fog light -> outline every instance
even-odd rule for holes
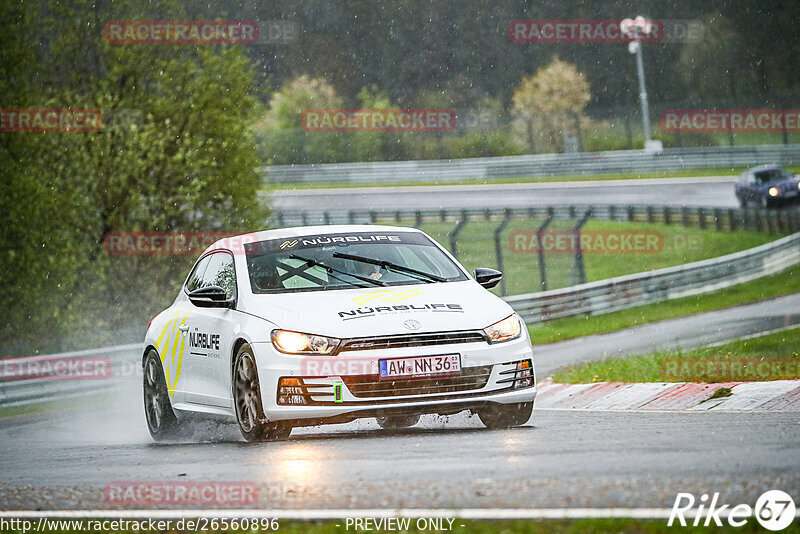
[[[773,197],[778,196],[779,192],[777,188],[775,187],[771,187],[768,191],[769,195]]]
[[[522,380],[516,380],[514,384],[514,389],[529,387],[533,385],[533,377],[531,360],[524,360],[517,362],[516,367],[517,372],[514,377]]]
[[[279,382],[278,393],[278,404],[283,405],[307,405],[308,401],[305,395],[302,381],[297,378],[281,378]]]

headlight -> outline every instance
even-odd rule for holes
[[[272,343],[278,351],[290,354],[308,354],[327,355],[331,354],[338,348],[340,341],[339,339],[322,336],[314,335],[282,330],[273,330],[271,334]]]
[[[484,333],[489,337],[491,343],[495,343],[507,341],[518,338],[521,334],[521,321],[514,315],[512,315],[484,329]]]
[[[777,188],[775,187],[771,187],[768,191],[769,195],[773,197],[778,196],[779,192]]]

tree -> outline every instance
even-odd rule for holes
[[[111,257],[102,250],[103,237],[110,231],[249,230],[261,228],[268,213],[257,196],[261,183],[251,124],[259,108],[252,95],[252,68],[240,48],[202,45],[137,46],[111,45],[102,40],[102,21],[113,19],[110,12],[84,0],[51,6],[54,12],[42,13],[27,5],[3,5],[0,15],[4,38],[2,73],[12,73],[2,84],[5,106],[12,108],[99,108],[107,122],[102,130],[94,132],[0,133],[0,155],[4,162],[0,244],[8,253],[10,274],[0,279],[0,332],[14,353],[86,347],[116,341],[115,334],[126,328],[138,336],[149,318],[173,299],[192,257]],[[135,7],[137,13],[147,12],[143,1]],[[20,68],[20,61],[28,61],[29,71]],[[125,111],[129,119],[113,122]]]
[[[274,93],[269,103],[269,109],[253,127],[262,139],[262,153],[265,161],[274,164],[282,164],[312,162],[335,162],[342,160],[344,144],[341,133],[337,132],[332,133],[309,131],[304,130],[301,123],[303,111],[314,109],[334,109],[342,107],[342,101],[335,88],[324,79],[301,75],[286,84]]]
[[[563,136],[570,131],[576,134],[580,118],[585,107],[591,98],[590,87],[584,75],[571,64],[556,58],[550,63],[535,74],[524,77],[512,94],[513,112],[518,114],[525,121],[529,145],[532,152],[538,144],[539,151],[563,150]]]

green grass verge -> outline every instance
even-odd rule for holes
[[[448,531],[460,534],[492,534],[496,533],[513,534],[595,534],[611,532],[621,534],[651,534],[675,532],[676,527],[667,527],[667,520],[599,519],[561,520],[503,520],[499,521],[481,520],[465,520],[455,519],[449,528],[447,520],[443,520],[444,526],[441,531]],[[370,521],[370,528],[357,528],[352,524],[347,527],[344,520],[319,522],[279,521],[279,532],[294,534],[328,534],[353,532],[357,533],[370,532],[402,532],[415,533],[436,532],[437,528],[421,523],[418,528],[416,519],[411,518],[407,529],[386,530],[376,527],[374,522]],[[727,532],[746,533],[762,531],[755,519],[749,519],[744,526],[733,528],[723,520],[723,527],[712,527],[715,532]],[[82,521],[86,529],[66,529],[50,528],[47,532],[71,533],[84,532],[92,526],[91,521]],[[262,529],[247,530],[243,529],[235,530],[210,528],[207,532],[270,532]],[[781,532],[799,532],[793,525]],[[12,533],[22,532],[24,530],[12,528],[4,532]],[[173,528],[177,523],[177,519],[170,522]],[[140,532],[129,530],[119,530],[118,532]]]
[[[666,351],[637,356],[607,359],[602,361],[566,367],[554,372],[553,377],[556,382],[564,383],[619,382],[701,382],[757,381],[800,378],[800,326],[754,338],[739,340],[714,347],[704,347],[689,351]]]
[[[580,337],[617,331],[642,324],[724,308],[794,293],[800,292],[800,266],[795,265],[779,273],[712,292],[628,309],[602,315],[569,317],[528,326],[534,344],[540,345]]]
[[[356,183],[344,182],[265,183],[261,191],[310,189],[327,188],[345,188],[397,186],[477,185],[486,184],[548,183],[553,182],[610,180],[643,179],[731,176],[738,175],[748,167],[726,167],[720,168],[687,169],[672,171],[663,171],[616,173],[585,175],[578,174],[540,177],[525,176],[500,178],[475,178],[447,181],[420,182],[416,181],[383,181]],[[800,165],[786,168],[795,173],[800,172]]]

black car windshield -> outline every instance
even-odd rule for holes
[[[466,280],[466,276],[451,259],[423,234],[415,232],[352,232],[345,233],[314,235],[259,241],[245,246],[246,260],[251,287],[254,293],[287,293],[292,292],[430,283],[440,280],[446,282]],[[381,266],[353,258],[368,258],[387,263]]]
[[[773,182],[780,181],[792,178],[792,175],[784,169],[778,168],[774,169],[770,169],[759,171],[755,173],[756,182],[760,184],[765,184]]]

